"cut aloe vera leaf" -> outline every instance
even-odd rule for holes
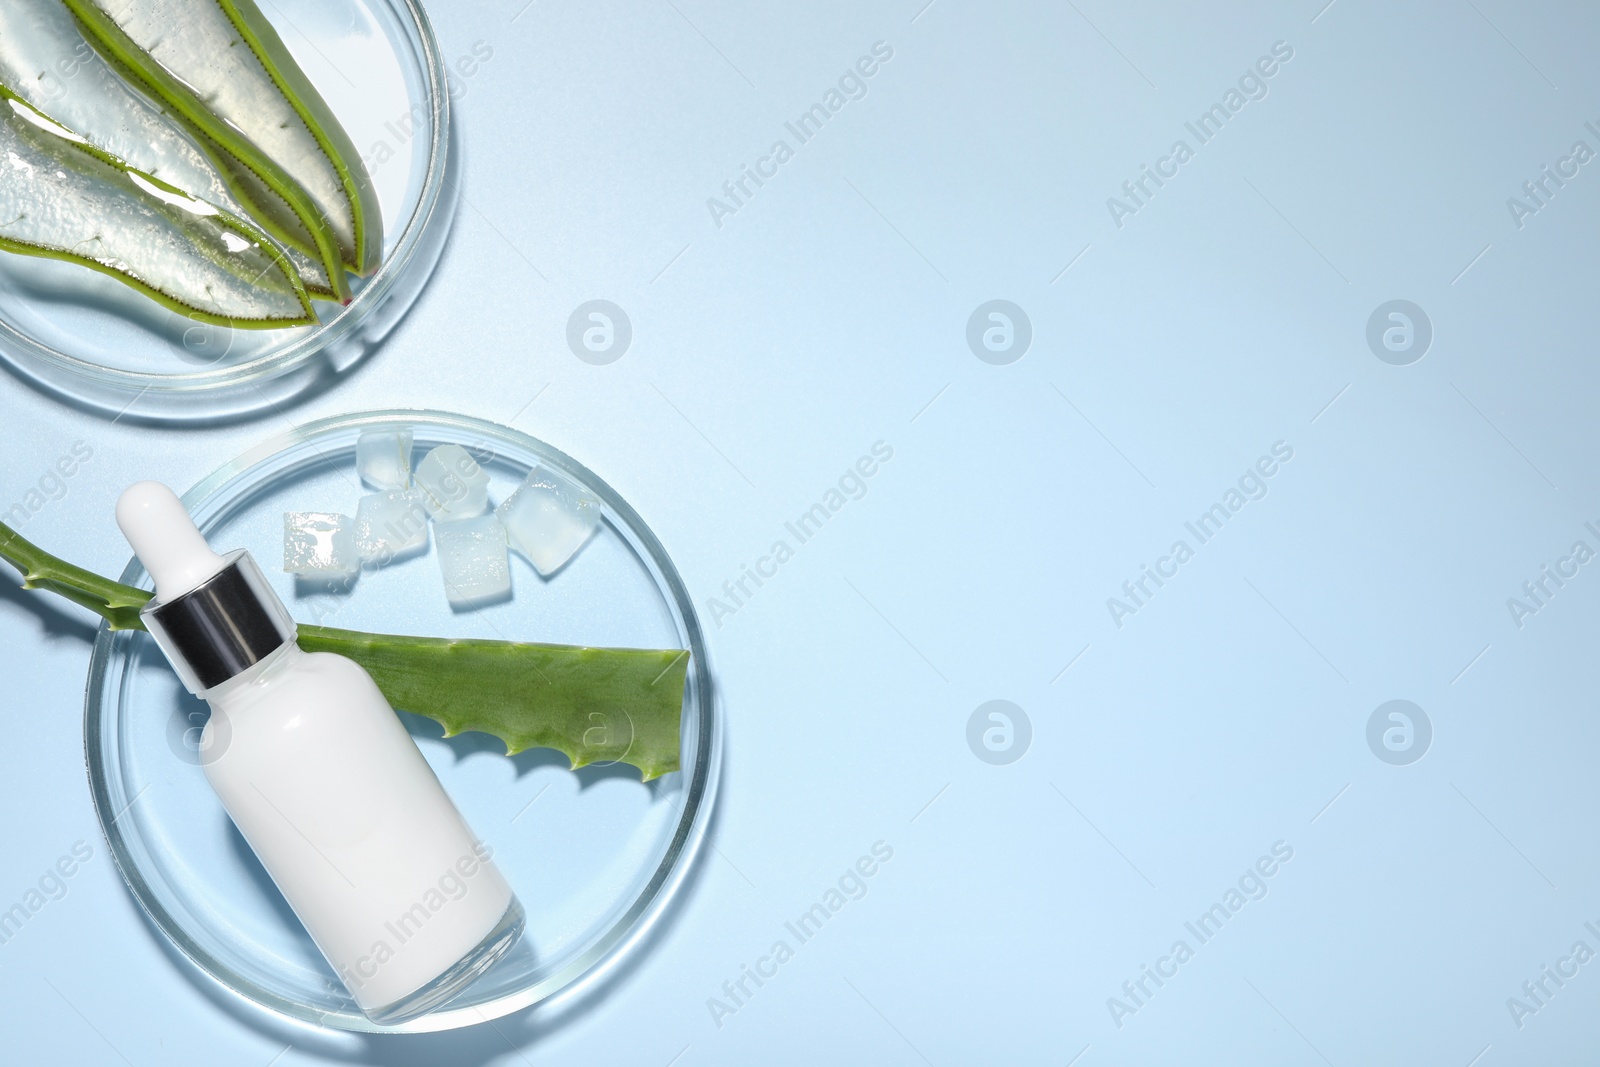
[[[205,148],[230,191],[244,206],[244,211],[277,239],[301,274],[313,295],[342,303],[349,302],[350,292],[345,275],[346,267],[339,255],[331,230],[324,226],[320,234],[314,234],[285,198],[279,195],[269,183],[200,131],[195,131],[196,137]]]
[[[52,2],[0,3],[0,82],[12,88],[22,99],[124,163],[237,215],[248,216],[251,210],[234,192],[214,159],[174,118],[134,88],[85,41],[75,17],[63,4]],[[315,243],[296,219],[300,233],[298,242],[279,239],[311,296],[338,299],[323,263],[315,255]]]
[[[198,121],[207,135],[240,158],[288,200],[287,193],[234,147],[231,137],[241,134],[267,155],[306,192],[333,233],[344,265],[356,274],[368,274],[381,260],[382,238],[380,212],[372,182],[349,137],[253,0],[66,0],[97,40],[140,77],[146,88],[167,103],[176,90],[202,104],[207,116]],[[150,77],[145,68],[157,64],[166,79]]]
[[[315,258],[322,265],[336,300],[347,304],[350,298],[346,261],[331,222],[308,191],[293,176],[236,124],[219,116],[196,86],[175,75],[135,41],[96,0],[61,0],[76,17],[85,38],[117,72],[152,99],[157,106],[181,122],[218,167],[231,190],[249,209],[250,216],[281,242]],[[157,20],[181,35],[185,13],[191,5],[210,4],[216,0],[181,0]]]
[[[28,103],[122,161],[215,204],[238,210],[219,174],[198,147],[152,104],[131,87],[87,45],[72,14],[59,2],[0,3],[0,80]]]
[[[0,250],[76,263],[115,278],[195,321],[242,328],[279,328],[315,322],[307,292],[287,259],[265,234],[239,217],[187,193],[104,152],[0,85],[0,159],[4,159],[5,177],[0,183]]]
[[[681,768],[680,727],[690,653],[684,650],[619,649],[371,634],[301,624],[297,641],[304,650],[342,653],[365,668],[393,706],[433,719],[444,726],[446,738],[468,731],[482,731],[502,739],[509,755],[540,745],[565,752],[574,768],[599,762],[623,762],[640,768],[646,781]],[[50,591],[104,617],[112,630],[144,630],[140,609],[152,598],[149,592],[107,579],[48,554],[0,521],[0,557],[22,573],[23,588]]]

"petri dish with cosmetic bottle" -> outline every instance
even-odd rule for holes
[[[86,690],[86,759],[94,805],[116,866],[148,918],[200,972],[195,978],[271,1012],[338,1031],[429,1032],[479,1024],[546,1001],[574,1002],[596,992],[648,943],[683,892],[705,834],[718,781],[721,729],[704,639],[691,599],[662,545],[626,500],[574,459],[519,431],[459,415],[422,411],[381,411],[324,419],[262,444],[216,470],[182,497],[213,547],[250,549],[298,622],[382,633],[536,641],[603,647],[686,649],[690,654],[681,723],[681,768],[646,783],[625,763],[571,770],[564,755],[542,748],[508,757],[500,740],[477,732],[446,738],[434,721],[402,712],[400,716],[474,832],[486,842],[527,913],[524,935],[512,952],[447,1005],[396,1026],[374,1025],[358,1009],[231,822],[200,768],[198,743],[208,707],[186,691],[145,632],[101,630],[95,641]],[[452,610],[442,586],[436,549],[363,572],[345,589],[309,586],[280,570],[285,511],[351,512],[362,492],[354,458],[361,432],[405,427],[415,435],[414,457],[450,442],[467,449],[490,475],[490,501],[501,502],[536,465],[558,472],[602,501],[602,521],[594,537],[548,580],[513,554],[511,599],[469,611]],[[149,589],[149,579],[135,560],[120,580]]]

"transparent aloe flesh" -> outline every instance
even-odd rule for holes
[[[250,208],[250,215],[283,243],[295,245],[303,233],[312,236],[312,243],[300,250],[316,257],[324,266],[333,288],[333,298],[348,304],[350,296],[346,268],[330,224],[305,189],[289,173],[233,125],[217,117],[195,87],[182,82],[144,50],[93,0],[61,0],[78,20],[85,37],[117,72],[184,124],[185,128],[212,157],[232,190]],[[285,207],[294,219],[290,220],[283,215]]]
[[[197,94],[220,120],[241,132],[278,164],[308,193],[332,231],[345,265],[357,273],[368,273],[381,258],[381,222],[375,192],[359,156],[344,130],[252,0],[89,0],[159,65]]]
[[[315,240],[291,206],[254,172],[241,164],[209,139],[203,139],[229,190],[246,203],[239,212],[261,221],[280,241],[286,253],[314,295],[342,301],[349,295],[333,284],[326,266],[319,257]]]
[[[114,277],[195,320],[242,327],[274,328],[314,322],[307,294],[282,254],[265,235],[241,219],[113,158],[25,102],[13,90],[0,86],[0,249],[78,263]]]
[[[181,123],[135,89],[85,41],[71,12],[57,0],[25,0],[21,2],[0,2],[0,82],[11,87],[20,97],[103,150],[142,171],[242,217],[251,214],[220,173],[217,162],[186,133]],[[285,242],[287,256],[312,294],[331,297],[335,294],[322,262],[302,249],[315,249],[315,243],[291,214],[292,225],[299,230],[298,244]]]

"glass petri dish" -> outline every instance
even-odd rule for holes
[[[381,341],[414,301],[441,254],[452,216],[448,178],[450,89],[447,72],[427,17],[417,0],[278,0],[260,6],[363,155],[376,187],[385,233],[382,265],[366,279],[352,279],[353,301],[345,307],[318,300],[319,324],[283,330],[238,330],[191,321],[111,279],[75,264],[0,253],[0,357],[20,376],[87,409],[145,423],[218,421],[281,403],[348,370]]]
[[[679,648],[691,651],[681,730],[681,769],[646,784],[625,764],[569,770],[564,755],[535,749],[508,758],[499,740],[473,732],[445,740],[431,719],[401,715],[468,823],[489,845],[527,912],[527,929],[518,947],[454,1001],[421,1018],[391,1027],[372,1024],[356,1007],[235,828],[202,774],[196,745],[209,709],[184,690],[146,633],[102,629],[94,645],[86,690],[86,759],[94,804],[113,859],[137,902],[174,945],[220,985],[276,1013],[322,1026],[362,1032],[427,1032],[478,1024],[562,993],[580,997],[639,946],[683,883],[705,833],[718,780],[721,732],[701,630],[691,600],[661,544],[617,492],[569,457],[525,434],[487,422],[433,411],[384,411],[325,419],[254,449],[205,478],[183,500],[214,545],[249,548],[299,621],[381,632],[548,641],[593,646]],[[361,574],[348,595],[301,585],[280,570],[284,510],[350,512],[360,492],[353,463],[356,438],[365,429],[411,426],[418,458],[436,444],[457,443],[475,453],[491,476],[491,501],[503,500],[535,464],[554,468],[601,498],[605,519],[593,540],[548,581],[513,553],[513,597],[472,612],[452,613],[444,597],[435,550]],[[121,580],[148,588],[148,578],[135,560]]]

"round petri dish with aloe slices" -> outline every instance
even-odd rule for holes
[[[14,171],[0,191],[0,357],[22,376],[89,409],[133,422],[208,422],[277,404],[350,368],[377,345],[411,305],[436,263],[448,231],[449,81],[427,17],[414,0],[31,0],[0,6],[0,143]]]
[[[322,420],[252,448],[186,492],[184,502],[212,544],[250,549],[300,624],[431,638],[533,641],[594,648],[687,650],[675,768],[643,780],[635,746],[574,771],[561,753],[539,746],[508,756],[502,740],[473,729],[446,736],[436,720],[404,712],[401,717],[468,823],[487,843],[527,911],[526,933],[514,951],[448,1005],[397,1026],[375,1025],[358,1009],[233,825],[198,764],[207,706],[187,693],[144,631],[102,629],[95,642],[86,689],[86,757],[93,801],[114,862],[152,923],[203,973],[207,990],[331,1030],[416,1033],[495,1023],[512,1036],[550,1023],[545,1015],[504,1018],[537,1003],[554,1012],[578,1011],[626,969],[682,896],[711,818],[719,778],[722,726],[702,632],[691,599],[661,543],[621,495],[569,456],[516,430],[459,415],[422,411],[377,411]],[[537,470],[553,472],[598,504],[599,524],[580,549],[546,575],[536,555],[511,558],[511,596],[463,612],[441,587],[440,545],[363,570],[353,584],[307,584],[276,566],[294,555],[285,542],[285,513],[346,511],[363,494],[361,441],[405,431],[415,460],[452,445],[478,457],[490,505],[505,505]],[[122,575],[123,582],[148,588],[148,578],[135,560]]]

